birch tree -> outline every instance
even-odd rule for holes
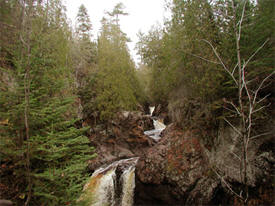
[[[235,52],[237,61],[234,68],[229,68],[226,64],[217,50],[209,40],[202,40],[210,46],[223,69],[230,77],[232,79],[237,90],[238,101],[236,102],[224,98],[225,106],[223,107],[233,113],[239,120],[239,124],[235,124],[225,117],[224,120],[238,135],[241,145],[242,151],[241,155],[237,157],[240,162],[240,177],[242,185],[242,190],[237,190],[227,181],[224,178],[219,172],[215,170],[216,173],[221,179],[228,189],[246,205],[249,199],[248,178],[248,169],[249,165],[248,152],[248,147],[251,141],[256,140],[254,139],[270,134],[268,133],[263,133],[257,134],[255,130],[255,114],[270,106],[264,102],[271,95],[269,94],[262,97],[260,93],[274,74],[274,70],[260,81],[257,82],[258,77],[250,80],[249,75],[250,71],[248,67],[249,64],[261,49],[263,49],[270,39],[266,39],[254,52],[246,59],[243,58],[241,51],[241,40],[245,15],[247,0],[239,2],[237,5],[233,0],[231,6],[233,13],[233,17],[235,37]],[[237,7],[242,7],[239,19],[237,16]]]

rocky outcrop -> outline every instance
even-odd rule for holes
[[[136,191],[135,195],[136,201],[136,205],[146,205],[146,204],[159,205],[242,205],[238,198],[233,196],[221,179],[216,173],[218,171],[228,183],[234,185],[234,189],[240,189],[239,164],[233,156],[240,153],[240,149],[234,142],[234,132],[227,128],[220,133],[220,142],[210,151],[203,146],[198,135],[193,131],[184,131],[173,125],[169,125],[163,132],[161,141],[152,147],[141,157],[137,166],[136,187]],[[270,205],[273,201],[272,190],[273,192],[272,178],[275,160],[273,151],[274,145],[272,137],[253,142],[249,147],[249,181],[250,199],[247,205]]]
[[[192,204],[201,205],[208,204],[213,198],[215,190],[219,183],[218,179],[214,176],[211,173],[208,160],[200,143],[198,138],[194,136],[191,132],[183,132],[171,124],[164,132],[161,141],[156,145],[148,150],[146,154],[140,159],[137,168],[136,204],[141,205],[150,203],[153,204],[165,205],[170,204]]]
[[[140,156],[144,154],[146,149],[150,147],[155,144],[148,136],[144,135],[144,130],[148,130],[153,129],[153,122],[152,118],[148,115],[144,115],[139,112],[125,112],[117,113],[116,119],[112,121],[112,124],[107,127],[104,125],[98,125],[92,128],[90,132],[90,139],[92,144],[96,149],[97,157],[90,161],[89,168],[92,171],[105,164],[109,164],[114,161],[125,158],[128,158]]]
[[[249,191],[249,199],[247,205],[271,205],[274,197],[271,195],[273,190],[273,177],[275,161],[274,146],[274,129],[267,124],[265,130],[270,132],[271,135],[267,135],[262,138],[253,139],[248,146],[248,155],[247,176],[248,180],[247,184]],[[217,140],[215,142],[216,144],[211,151],[205,150],[207,152],[210,164],[215,167],[215,169],[221,176],[222,174],[224,180],[232,185],[235,185],[234,190],[241,189],[240,161],[239,159],[242,154],[241,144],[236,133],[232,128],[228,127],[220,130]],[[238,205],[242,205],[238,198],[233,196],[230,193],[226,195],[231,197],[230,204]],[[220,190],[229,191],[225,184],[221,184]]]
[[[157,117],[158,117],[158,119],[166,125],[170,124],[171,122],[170,118],[169,117],[168,112],[167,105],[161,104],[157,104],[159,105],[156,105],[154,110],[152,114],[152,116]]]
[[[106,128],[103,124],[92,128],[90,138],[92,143],[96,148],[97,157],[90,162],[90,170],[93,171],[100,167],[121,159],[135,157],[140,157],[136,169],[135,205],[241,205],[240,201],[230,193],[228,189],[215,172],[219,172],[227,182],[232,183],[237,189],[240,185],[239,168],[239,163],[236,159],[235,155],[240,155],[241,151],[237,144],[234,132],[229,128],[225,128],[220,131],[217,139],[210,149],[205,147],[201,141],[202,138],[197,130],[185,131],[179,128],[174,124],[170,124],[162,133],[160,141],[156,142],[144,135],[144,131],[153,129],[153,124],[152,117],[138,112],[123,112],[118,114],[116,119]],[[249,147],[249,181],[250,199],[247,205],[266,205],[271,204],[273,200],[271,195],[273,191],[272,178],[275,160],[273,150],[274,146],[273,137],[253,141]]]

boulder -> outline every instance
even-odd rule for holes
[[[139,156],[145,153],[145,150],[154,144],[153,140],[148,137],[144,134],[144,130],[154,129],[152,118],[148,115],[144,115],[140,112],[132,112],[124,111],[117,114],[116,117],[106,129],[106,125],[98,125],[91,129],[90,139],[92,144],[96,149],[97,157],[90,161],[89,166],[89,170],[93,171],[102,165],[109,164],[122,158],[129,158]]]
[[[142,157],[140,159],[137,166],[137,174],[136,199],[137,205],[141,204],[154,204],[165,205],[182,204],[203,205],[211,202],[214,192],[219,182],[217,178],[209,175],[209,167],[208,160],[200,143],[199,139],[190,132],[184,132],[173,125],[169,125],[163,132],[163,136],[160,142],[146,151],[148,152]],[[165,193],[160,193],[161,189]]]

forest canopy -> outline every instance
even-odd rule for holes
[[[87,8],[82,4],[79,8],[74,29],[69,23],[62,0],[1,0],[0,5],[0,172],[0,198],[9,199],[19,205],[75,205],[83,186],[89,175],[87,169],[88,162],[96,156],[94,149],[89,140],[89,131],[99,124],[104,124],[108,128],[118,113],[123,111],[144,110],[145,106],[161,104],[168,108],[170,121],[175,123],[182,129],[193,129],[200,132],[202,139],[206,146],[212,145],[215,137],[211,132],[226,121],[233,125],[238,125],[249,135],[256,135],[267,120],[272,117],[274,105],[274,32],[274,0],[215,0],[171,0],[167,2],[167,8],[171,13],[171,18],[167,19],[162,26],[153,26],[148,33],[138,33],[139,41],[136,48],[141,58],[140,64],[136,65],[131,56],[127,44],[130,40],[121,28],[120,17],[129,15],[123,4],[119,3],[102,18],[100,31],[98,37],[92,37],[93,19],[90,19]]]

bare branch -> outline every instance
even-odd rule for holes
[[[259,86],[255,93],[253,101],[253,106],[255,104],[259,90],[261,90],[262,87],[265,81],[267,81],[275,72],[274,70],[273,72],[264,79]]]
[[[272,134],[272,132],[268,132],[264,133],[250,137],[250,140],[253,140],[259,137],[264,136],[270,134]]]
[[[244,66],[245,68],[247,65],[253,58],[264,46],[269,40],[269,38],[254,52],[249,58],[245,63]]]
[[[244,16],[246,4],[248,2],[246,1],[245,0],[242,12],[241,18],[239,22],[239,30],[238,37],[238,41],[240,41],[241,35],[241,29]]]
[[[270,94],[267,94],[267,95],[255,103],[255,105],[260,103],[265,100],[269,95],[270,97]]]
[[[26,46],[28,46],[28,45],[24,40],[21,34],[20,35],[20,39],[22,43]]]
[[[257,112],[265,108],[266,107],[270,106],[272,104],[267,104],[269,105],[265,105],[261,107],[260,108],[253,111],[252,114]]]
[[[246,92],[249,99],[249,103],[251,107],[252,106],[251,103],[251,96],[249,90],[247,86],[247,84],[245,80],[244,69],[244,65],[243,68],[242,81],[243,87],[244,87]]]
[[[241,132],[235,127],[225,118],[223,118],[234,130],[235,131],[240,135],[241,135]]]
[[[225,109],[232,112],[232,113],[236,113],[239,114],[239,113],[233,110],[228,108],[225,106],[224,107]]]
[[[240,161],[242,161],[240,157],[232,151],[230,152]]]
[[[252,82],[256,80],[258,78],[253,78],[253,79],[246,81],[247,86],[248,85]],[[254,92],[252,91],[251,91],[252,93]]]
[[[232,74],[233,76],[235,72],[235,71],[238,66],[238,62],[233,69]]]
[[[237,81],[234,76],[225,65],[218,53],[212,44],[212,43],[207,40],[203,39],[201,40],[205,42],[208,44],[209,44],[216,56],[219,60],[225,71],[230,74],[230,75],[236,84],[237,85],[238,85]]]
[[[222,176],[218,174],[218,172],[214,169],[212,167],[212,169],[215,173],[222,181],[231,192],[242,200],[243,200],[243,198],[241,194],[243,193],[240,193],[240,195],[235,192],[230,185],[226,182]]]
[[[233,106],[233,107],[240,116],[240,112],[234,103],[226,100],[223,100],[227,103],[228,103]]]

